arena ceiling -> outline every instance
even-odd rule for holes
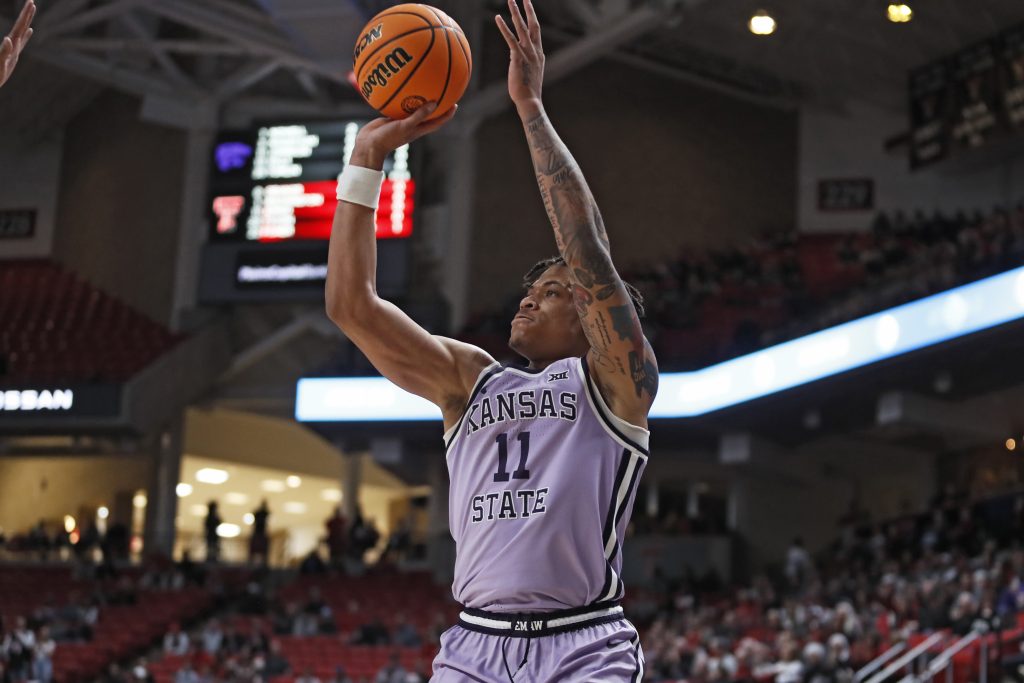
[[[174,103],[199,117],[215,115],[224,104],[244,101],[252,107],[293,107],[300,113],[329,112],[344,104],[360,105],[358,97],[347,81],[351,44],[368,17],[394,3],[381,0],[52,0],[41,3],[36,36],[5,99],[18,104],[0,109],[0,126],[30,135],[61,126],[103,87],[112,87],[167,104]],[[896,110],[904,108],[907,69],[942,56],[1024,20],[1024,4],[1016,0],[930,0],[915,6],[914,21],[899,26],[885,20],[885,0],[536,0],[549,38],[549,53],[566,50],[560,76],[603,56],[786,107],[809,100],[836,107],[853,97]],[[488,45],[498,40],[490,15],[505,8],[503,0],[433,0]],[[759,7],[770,11],[779,23],[773,36],[754,36],[747,30],[746,21]],[[478,86],[497,85],[492,97],[478,100],[482,117],[502,106],[497,75],[489,72]],[[6,29],[23,0],[0,0],[0,28]]]

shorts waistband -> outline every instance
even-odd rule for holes
[[[617,602],[602,602],[583,607],[550,612],[532,613],[502,613],[470,608],[463,608],[459,615],[458,624],[466,629],[487,634],[517,637],[539,637],[572,631],[598,624],[609,623],[624,618],[623,608]]]

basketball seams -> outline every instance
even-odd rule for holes
[[[425,27],[410,30],[392,37],[385,42],[379,45],[371,52],[366,55],[362,66],[356,73],[356,77],[357,81],[361,81],[363,72],[374,56],[385,47],[396,40],[422,31],[433,30],[437,27],[430,25]],[[432,40],[431,45],[434,44]]]
[[[443,101],[448,89],[450,83],[452,67],[452,52],[450,32],[451,28],[446,25],[442,17],[431,7],[427,5],[427,9],[433,13],[444,29],[444,33],[448,52],[447,69],[444,85],[440,95],[436,100],[439,104]]]
[[[390,97],[378,107],[378,111],[383,111],[400,93],[417,72],[421,66],[425,63],[436,41],[436,27],[431,26],[431,40],[429,44],[421,57],[407,76],[394,90]]]

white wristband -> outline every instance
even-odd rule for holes
[[[339,177],[337,188],[337,200],[358,204],[373,209],[377,209],[380,191],[384,180],[384,172],[358,166],[346,165]]]

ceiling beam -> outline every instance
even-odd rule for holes
[[[643,6],[623,17],[608,21],[603,25],[556,52],[546,59],[544,84],[550,84],[590,64],[613,51],[620,45],[628,42],[664,24],[675,10],[672,4],[660,7]],[[463,126],[472,128],[505,109],[510,103],[506,84],[503,78],[467,98],[463,106]]]
[[[149,47],[148,52],[168,78],[188,90],[199,91],[199,86],[181,70],[165,51],[156,46],[153,35],[130,10],[116,18],[145,44]]]
[[[137,40],[117,38],[88,38],[69,37],[54,39],[49,45],[54,48],[87,52],[108,52],[112,51],[133,52],[148,52],[153,48],[166,52],[196,55],[239,55],[252,54],[253,50],[243,46],[222,42],[191,40]]]
[[[55,22],[48,26],[45,31],[40,31],[39,42],[49,41],[58,36],[63,35],[78,29],[113,18],[146,3],[148,0],[116,0],[116,1],[72,16],[63,20]]]

